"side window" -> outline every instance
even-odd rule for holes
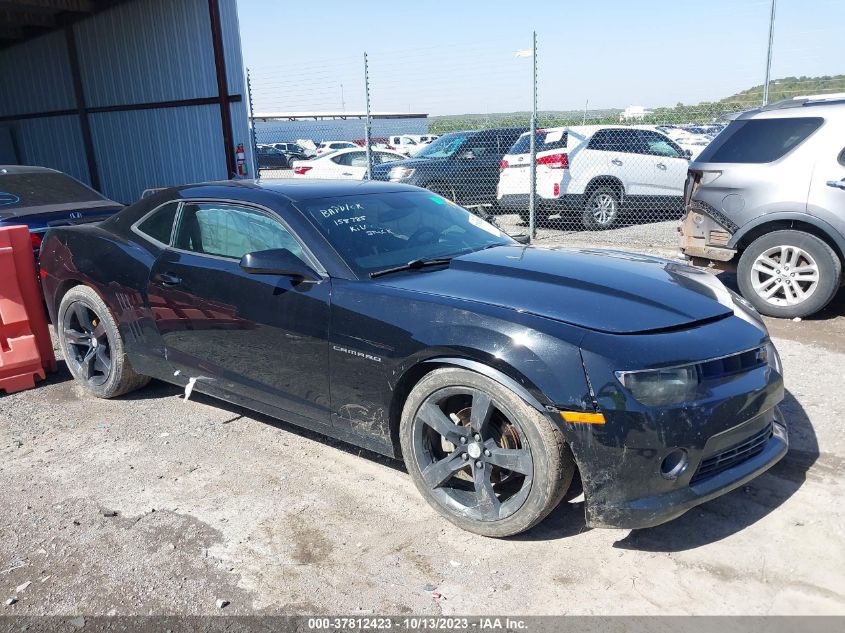
[[[641,130],[639,134],[641,141],[645,146],[645,153],[650,155],[677,158],[682,158],[683,154],[679,147],[667,138],[661,135],[651,131]]]
[[[462,152],[471,151],[476,159],[486,157],[493,155],[498,155],[498,145],[496,137],[487,137],[477,136],[468,140],[462,149]]]
[[[697,158],[697,162],[713,162],[763,164],[777,160],[802,143],[823,124],[824,119],[812,117],[796,117],[779,119],[768,118],[764,119],[734,120],[705,148]]]
[[[610,134],[611,130],[599,130],[592,137],[588,145],[589,149],[604,151],[610,151]]]
[[[192,252],[237,259],[250,252],[281,248],[286,248],[296,255],[302,257],[302,248],[293,236],[276,220],[257,210],[221,203],[185,203],[182,208],[174,242],[175,247]]]
[[[365,150],[364,152],[350,152],[347,156],[349,157],[348,164],[353,167],[367,167],[367,158]]]
[[[845,148],[843,148],[842,152],[839,154],[838,161],[841,165],[845,166]]]
[[[138,231],[166,245],[170,244],[172,229],[179,203],[174,201],[167,204],[157,210],[137,226]]]
[[[375,163],[386,163],[394,161],[399,160],[404,157],[397,156],[393,154],[381,152],[376,152],[376,158]]]

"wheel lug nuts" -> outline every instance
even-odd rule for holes
[[[485,449],[484,454],[485,456],[490,457],[491,455],[491,453],[489,449]]]
[[[462,459],[462,460],[467,461],[468,459],[468,454],[464,453],[461,455]]]
[[[481,438],[480,434],[475,433],[474,438],[476,441],[480,441],[481,439]]]
[[[460,443],[462,444],[466,444],[467,442],[467,441],[466,437],[461,437],[460,439]]]
[[[481,469],[483,469],[484,466],[483,462],[480,461],[476,461],[475,464],[476,468]]]

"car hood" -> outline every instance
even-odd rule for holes
[[[619,251],[582,250],[520,246],[501,246],[454,258],[448,268],[413,271],[379,279],[380,283],[405,290],[482,303],[516,310],[601,332],[628,334],[682,328],[699,322],[719,319],[733,314],[734,306],[730,292],[712,275],[677,262]]]

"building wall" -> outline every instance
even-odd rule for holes
[[[86,152],[82,122],[78,112],[67,33],[62,29],[0,52],[0,127],[10,128],[20,163],[48,166],[64,171],[87,183],[98,180],[100,190],[107,196],[126,203],[138,199],[143,189],[229,178],[223,132],[208,0],[129,0],[70,26],[76,44],[82,92],[88,115],[96,174],[92,177]],[[218,0],[228,90],[233,144],[243,143],[251,163],[246,94],[235,0]],[[187,100],[205,100],[192,104],[175,103]]]

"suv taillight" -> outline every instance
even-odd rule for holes
[[[39,250],[42,243],[42,235],[34,233],[30,233],[31,245],[33,250]]]
[[[308,166],[299,166],[294,168],[294,174],[299,175],[304,175],[314,167]]]
[[[552,169],[569,169],[568,159],[568,155],[564,153],[560,154],[554,154],[541,157],[538,157],[536,163],[539,165],[544,165]]]
[[[499,166],[500,172],[508,168],[509,164],[506,160],[502,159],[503,160],[500,160]]]

